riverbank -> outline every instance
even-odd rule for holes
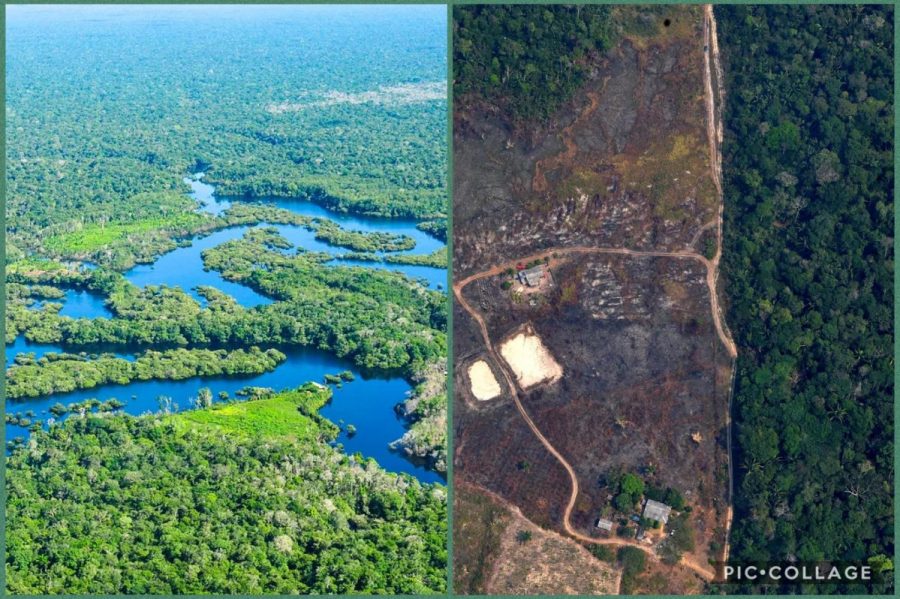
[[[351,250],[333,245],[303,224],[239,225],[180,242],[181,247],[119,274],[92,267],[81,270],[69,264],[30,260],[9,269],[8,280],[17,293],[8,313],[8,369],[19,353],[35,351],[34,359],[22,358],[31,370],[43,368],[36,362],[55,353],[113,353],[117,372],[146,351],[180,347],[234,350],[254,346],[286,353],[286,362],[266,372],[198,373],[198,377],[163,375],[125,384],[125,378],[91,387],[84,381],[54,385],[55,393],[9,404],[14,419],[7,423],[7,439],[26,438],[36,422],[46,423],[54,406],[108,405],[111,400],[122,403],[121,410],[132,415],[189,408],[204,388],[210,390],[214,399],[231,398],[244,387],[289,388],[302,379],[324,381],[324,375],[350,370],[357,380],[335,389],[335,399],[322,412],[342,428],[338,441],[348,452],[373,457],[388,470],[409,473],[428,481],[441,480],[432,469],[444,470],[445,427],[436,430],[446,403],[431,398],[429,411],[398,409],[414,397],[423,365],[399,369],[409,358],[380,361],[387,369],[367,360],[352,362],[311,349],[316,346],[344,356],[346,344],[317,341],[314,322],[329,323],[332,330],[347,319],[347,333],[368,327],[357,320],[375,302],[387,307],[407,304],[411,308],[429,297],[446,282],[446,270],[434,267],[386,264],[382,256],[417,256],[419,251],[438,252],[447,248],[439,240],[417,228],[419,221],[396,221],[329,214],[314,204],[280,199],[263,212],[296,210],[295,223],[322,222],[333,216],[337,225],[330,225],[329,231],[356,231],[354,240],[414,240],[415,246],[403,251],[376,251],[380,261],[356,261]],[[283,291],[260,285],[258,275],[244,281],[231,269],[238,252],[252,251],[255,260],[277,261],[286,272],[296,272],[296,264],[307,264],[316,278],[293,281]],[[309,332],[289,338],[262,333],[293,310],[290,305],[309,306],[315,289],[331,298],[322,314],[306,313],[297,323]],[[192,193],[200,209],[217,215],[225,211],[259,210],[232,199],[217,199],[211,186],[191,178]],[[409,313],[417,327],[446,327],[445,318]],[[309,298],[292,305],[293,289],[303,289]],[[359,288],[355,295],[330,291],[335,286]],[[414,339],[417,333],[396,331],[397,338]],[[233,337],[247,327],[260,333]],[[378,271],[398,271],[403,276],[374,274]],[[342,316],[332,310],[338,305],[347,307]],[[390,318],[379,317],[381,332]],[[351,267],[364,267],[356,275]],[[388,336],[375,347],[388,344]]]

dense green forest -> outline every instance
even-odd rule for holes
[[[288,210],[261,203],[235,203],[218,216],[191,212],[196,208],[195,202],[185,195],[165,194],[169,201],[165,208],[156,206],[162,213],[177,212],[175,217],[143,217],[154,204],[139,195],[123,203],[122,214],[99,223],[74,226],[65,232],[53,233],[46,237],[40,232],[27,240],[23,239],[7,256],[8,263],[24,259],[26,252],[62,260],[86,260],[117,270],[126,270],[140,263],[151,263],[161,254],[191,243],[186,237],[206,234],[219,229],[261,223],[293,225],[315,232],[315,238],[329,244],[359,252],[393,252],[414,249],[415,241],[407,235],[382,232],[369,232],[349,230],[326,218],[304,216]],[[140,206],[130,211],[131,201],[138,201]]]
[[[723,265],[730,307],[727,318],[739,348],[733,404],[735,439],[735,512],[731,540],[731,561],[802,560],[866,560],[894,554],[893,252],[894,18],[892,6],[772,6],[717,6],[726,75],[724,166],[725,190],[725,247]],[[878,584],[870,588],[786,587],[787,592],[890,591]]]
[[[237,349],[233,351],[183,348],[161,351],[148,350],[132,361],[109,354],[101,355],[93,359],[86,355],[49,353],[37,360],[27,354],[17,356],[14,365],[6,371],[6,398],[36,397],[111,384],[125,385],[133,381],[158,380],[181,380],[199,376],[206,377],[221,375],[233,376],[258,374],[272,370],[285,360],[285,355],[276,349],[261,350],[256,346],[247,350]]]
[[[609,6],[593,5],[542,6],[510,4],[498,6],[462,5],[454,7],[453,39],[454,67],[454,94],[462,100],[471,94],[499,104],[515,118],[528,119],[542,119],[553,113],[582,83],[587,67],[586,56],[609,48],[612,40]]]
[[[20,334],[34,342],[63,344],[67,349],[90,348],[97,345],[116,346],[124,349],[171,347],[209,348],[295,346],[316,347],[353,360],[364,369],[395,370],[409,377],[432,361],[442,361],[446,354],[447,296],[424,288],[401,274],[366,268],[327,265],[328,256],[312,253],[289,256],[267,247],[266,239],[252,233],[243,239],[227,242],[203,253],[206,267],[222,272],[226,278],[249,286],[280,301],[256,308],[244,308],[226,295],[211,289],[206,290],[208,304],[204,307],[180,288],[150,286],[142,289],[128,282],[122,275],[101,269],[75,271],[49,263],[44,270],[32,262],[27,270],[13,269],[7,276],[13,283],[51,283],[88,289],[106,296],[114,318],[74,318],[59,315],[60,304],[48,303],[37,309],[29,308],[28,300],[11,297],[6,312],[7,343]]]
[[[201,170],[221,194],[252,197],[270,195],[306,198],[337,210],[387,216],[444,216],[446,198],[446,72],[444,24],[429,7],[408,7],[400,16],[366,7],[327,12],[313,7],[250,10],[218,9],[216,19],[206,19],[201,8],[183,7],[165,14],[150,8],[124,16],[96,11],[95,15],[49,10],[14,13],[7,26],[7,230],[13,257],[22,250],[68,242],[67,236],[78,232],[88,242],[114,238],[118,233],[168,231],[163,237],[174,237],[201,224],[182,177]],[[122,45],[133,38],[142,40],[123,53]]]
[[[446,243],[447,241],[447,219],[436,219],[421,222],[417,226],[418,229],[426,232]]]
[[[446,240],[446,11],[439,7],[15,6],[7,12],[7,225],[5,341],[19,352],[6,372],[7,396],[22,399],[7,419],[7,592],[21,594],[439,593],[446,589],[446,489],[419,465],[446,472],[447,296],[400,272],[425,271],[386,263],[446,267],[447,253],[433,245],[417,254],[390,254],[414,250],[420,230]],[[258,376],[255,386],[196,389],[190,379]],[[309,251],[340,247],[382,263],[351,267],[338,261],[339,252]],[[303,199],[340,212],[405,220],[330,217]],[[214,198],[186,178],[198,174],[215,187]],[[126,403],[102,394],[117,387]],[[333,424],[319,414],[322,407],[337,416]],[[287,389],[310,379],[329,383]]]
[[[440,268],[445,268],[448,263],[448,252],[445,246],[429,254],[392,254],[381,256],[368,252],[356,252],[345,254],[343,258],[367,261],[382,261],[391,264],[401,264],[425,266]]]
[[[412,424],[404,435],[392,444],[393,449],[402,449],[409,455],[422,460],[438,472],[447,473],[447,363],[433,362],[425,368],[419,370],[412,378],[414,388],[408,399],[396,408]]]
[[[264,399],[223,404],[178,414],[135,417],[124,415],[88,415],[35,434],[27,445],[14,451],[8,461],[7,548],[7,582],[10,593],[160,594],[361,593],[417,594],[442,592],[446,585],[446,505],[444,488],[384,472],[373,463],[345,455],[327,443],[337,435],[337,427],[316,414],[331,392],[311,384]]]

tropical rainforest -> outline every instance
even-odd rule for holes
[[[76,231],[87,238],[111,238],[122,232],[176,236],[199,225],[204,216],[192,213],[183,175],[201,170],[222,195],[297,197],[317,202],[334,209],[372,215],[420,217],[445,215],[446,159],[446,36],[439,36],[432,10],[408,9],[401,20],[372,9],[340,10],[333,15],[313,7],[285,19],[269,8],[250,15],[235,9],[221,10],[217,20],[204,20],[196,9],[182,8],[176,18],[125,16],[129,33],[142,39],[142,52],[121,52],[122,35],[110,35],[108,14],[80,20],[75,31],[69,13],[32,11],[9,20],[8,39],[12,53],[7,68],[7,235],[13,251],[43,248]],[[324,30],[320,36],[299,35],[298,18]],[[75,77],[59,75],[62,65],[91,64]],[[335,62],[366,67],[348,72]],[[41,27],[41,37],[31,37],[35,27]]]
[[[161,351],[147,351],[133,361],[107,354],[94,359],[81,355],[49,353],[37,360],[22,354],[16,357],[16,365],[8,370],[6,382],[6,397],[13,399],[42,396],[79,389],[87,389],[110,383],[127,384],[133,381],[154,379],[177,380],[200,376],[257,374],[272,369],[285,360],[285,355],[276,349],[261,350],[256,346],[247,351],[239,349],[233,351],[196,349],[178,349]]]
[[[444,489],[386,473],[373,462],[346,455],[326,443],[336,435],[336,427],[316,414],[330,392],[310,384],[272,396],[171,415],[72,418],[52,429],[36,433],[24,449],[14,452],[8,461],[7,550],[8,585],[10,593],[47,594],[253,594],[340,593],[422,594],[443,588],[446,572],[446,506]]]
[[[19,594],[439,593],[446,589],[446,413],[447,293],[440,291],[446,272],[446,11],[440,7],[283,7],[20,6],[8,12],[5,333],[7,348],[7,591]],[[129,389],[188,389],[182,396],[137,397]],[[354,422],[322,415],[344,400]],[[253,381],[277,372],[290,381],[274,389]],[[385,422],[398,429],[386,440],[368,433]],[[366,401],[351,404],[345,385]],[[197,195],[200,179],[215,195]]]
[[[102,269],[74,271],[51,263],[30,263],[25,273],[16,266],[8,270],[9,281],[34,281],[86,288],[104,294],[114,318],[74,318],[59,315],[60,304],[47,303],[34,310],[26,301],[9,301],[6,317],[7,342],[22,334],[26,339],[40,343],[57,343],[71,349],[101,345],[140,348],[181,346],[217,348],[284,345],[310,346],[334,352],[339,357],[350,357],[362,368],[400,371],[407,375],[446,355],[447,296],[428,289],[402,275],[382,270],[328,265],[329,256],[310,253],[287,256],[250,235],[213,248],[204,254],[204,265],[280,301],[261,307],[245,308],[223,293],[207,289],[207,305],[202,307],[197,300],[180,288],[149,286],[140,289],[120,274]]]
[[[572,5],[549,10],[544,6],[511,4],[502,6],[455,6],[453,27],[454,77],[454,92],[463,98],[473,95],[501,105],[517,119],[541,119],[553,113],[581,84],[588,61],[583,60],[588,53],[600,53],[611,46],[612,34],[609,19],[610,7],[601,5]]]
[[[735,484],[731,561],[820,560],[868,561],[883,570],[894,554],[894,334],[893,323],[894,123],[893,6],[886,5],[730,6],[717,6],[726,77],[724,162],[725,226],[723,267],[730,306],[727,319],[739,348],[733,403]],[[890,592],[892,573],[884,584],[802,587],[804,592]]]

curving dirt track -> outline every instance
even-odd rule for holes
[[[693,250],[667,251],[641,251],[618,247],[607,248],[582,246],[549,248],[537,254],[515,259],[469,276],[453,284],[453,292],[460,305],[478,324],[486,349],[502,374],[517,410],[531,431],[547,450],[565,468],[571,483],[571,493],[563,517],[563,526],[567,534],[585,543],[636,547],[656,558],[655,553],[648,547],[636,541],[624,539],[598,539],[581,534],[571,526],[570,518],[579,494],[579,485],[575,471],[565,458],[542,433],[522,405],[514,378],[492,343],[484,318],[465,300],[463,289],[472,282],[498,275],[518,263],[544,259],[550,255],[603,254],[697,260],[706,267],[706,283],[709,292],[712,316],[718,337],[733,360],[737,355],[737,349],[724,323],[716,287],[719,263],[722,251],[722,232],[723,210],[721,176],[721,159],[718,150],[722,135],[712,80],[712,69],[717,71],[718,90],[721,97],[721,72],[718,60],[718,46],[715,38],[715,22],[711,5],[704,5],[704,78],[707,113],[707,133],[709,144],[711,174],[717,191],[719,207],[716,219],[702,226],[701,231],[716,226],[716,252],[711,260]],[[717,574],[710,568],[684,556],[682,563],[708,580],[713,580]],[[730,507],[725,528],[730,529]],[[539,169],[535,176],[539,184],[542,177]]]
[[[579,485],[576,473],[571,465],[543,434],[531,418],[520,401],[517,385],[505,362],[501,359],[492,342],[483,318],[467,301],[462,292],[465,286],[474,281],[497,275],[518,262],[528,262],[546,257],[554,253],[561,254],[615,254],[635,256],[666,257],[696,259],[706,264],[709,270],[713,265],[703,256],[690,252],[667,252],[639,251],[622,248],[603,248],[575,247],[549,249],[541,253],[509,262],[467,277],[454,284],[453,290],[459,304],[477,323],[487,350],[504,377],[516,408],[531,431],[551,454],[555,457],[567,472],[572,486],[570,497],[563,515],[563,526],[569,535],[583,542],[594,544],[617,545],[626,545],[638,548],[652,556],[656,556],[649,547],[636,541],[621,539],[598,539],[581,534],[570,525],[570,518],[579,494]],[[715,576],[715,572],[690,560],[682,559],[682,563],[711,581]],[[721,338],[725,334],[717,321],[717,330]]]

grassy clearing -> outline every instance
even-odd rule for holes
[[[331,397],[331,390],[308,383],[296,390],[283,392],[265,399],[242,401],[216,405],[206,409],[188,411],[169,417],[178,425],[189,427],[199,425],[205,429],[216,428],[228,434],[268,439],[289,439],[302,440],[319,438],[324,433],[337,433],[336,426],[319,416],[317,412]]]
[[[86,252],[96,250],[134,234],[160,230],[191,228],[200,224],[205,219],[202,215],[194,213],[188,213],[162,217],[148,218],[125,224],[93,224],[85,226],[80,230],[52,236],[47,239],[44,245],[47,250],[62,253]]]
[[[17,260],[6,265],[6,271],[7,275],[19,273],[41,273],[65,270],[66,268],[63,264],[57,261],[38,258],[33,258],[30,257]]]
[[[559,187],[558,194],[559,200],[564,200],[582,194],[589,196],[606,193],[607,182],[605,178],[599,174],[587,168],[575,168],[573,173],[563,181]]]
[[[703,220],[714,215],[715,201],[715,187],[709,175],[708,148],[699,128],[683,127],[681,132],[672,136],[653,141],[642,154],[634,158],[624,155],[617,156],[617,169],[623,174],[623,182],[626,186],[644,192],[652,202],[654,215],[665,220],[677,221],[689,216],[683,205],[686,197],[696,198],[698,214],[707,213]]]

